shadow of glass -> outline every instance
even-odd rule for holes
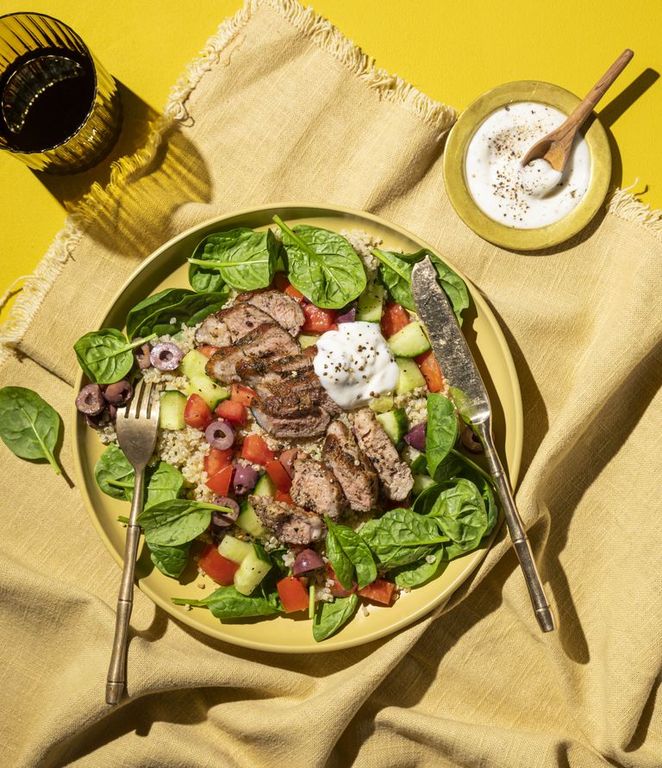
[[[57,175],[34,172],[40,181],[69,213],[78,217],[91,237],[112,252],[130,252],[139,258],[147,255],[166,239],[173,212],[181,205],[188,202],[209,202],[211,185],[207,167],[194,145],[182,134],[171,120],[160,115],[123,84],[118,83],[122,99],[124,116],[118,141],[106,158],[89,170],[75,175]]]

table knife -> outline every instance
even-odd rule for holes
[[[495,448],[491,425],[491,407],[487,391],[467,343],[462,333],[449,300],[437,281],[436,269],[427,255],[414,265],[412,272],[412,293],[419,316],[426,328],[432,349],[450,389],[449,393],[464,420],[471,426],[483,446],[488,465],[504,514],[509,533],[523,572],[537,621],[543,632],[554,630],[554,619],[537,570],[528,538],[514,500],[509,481]]]

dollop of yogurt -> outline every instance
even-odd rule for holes
[[[519,102],[498,108],[479,125],[468,146],[465,161],[465,177],[469,191],[479,208],[492,219],[512,228],[527,229],[542,227],[560,220],[576,207],[586,192],[591,177],[591,161],[589,148],[583,136],[576,138],[567,164],[563,174],[555,170],[543,159],[534,160],[526,166],[522,166],[522,159],[530,147],[565,120],[566,115],[553,107],[535,102]]]
[[[399,369],[390,351],[377,323],[363,322],[359,321],[340,324],[338,330],[328,331],[321,335],[317,342],[317,352],[313,361],[314,369],[323,387],[334,401],[344,409],[348,410],[366,405],[372,398],[395,390],[399,376]]]

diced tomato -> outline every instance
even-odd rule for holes
[[[330,587],[331,594],[335,597],[347,597],[356,591],[356,585],[353,585],[350,590],[345,589],[338,580],[332,566],[327,563],[327,577],[332,583]]]
[[[280,490],[276,490],[274,497],[276,501],[283,502],[292,506],[295,505],[289,493]]]
[[[233,383],[231,389],[231,400],[239,403],[245,406],[249,407],[254,399],[256,398],[257,394],[252,388],[239,383]]]
[[[389,302],[384,305],[381,321],[381,328],[383,336],[387,339],[409,324],[410,320],[409,314],[400,304]]]
[[[255,463],[264,466],[270,461],[274,459],[274,453],[268,447],[263,438],[255,434],[250,434],[245,437],[241,450],[241,458],[245,459],[251,463]]]
[[[229,465],[219,470],[206,481],[207,487],[211,489],[217,496],[227,496],[230,486],[234,470],[233,465]]]
[[[290,284],[284,288],[283,292],[292,298],[300,302],[305,301],[305,296],[300,291]]]
[[[268,462],[265,466],[266,471],[278,490],[285,493],[289,492],[292,482],[291,478],[284,466],[279,460],[273,460]]]
[[[376,579],[378,580],[357,591],[359,595],[371,601],[384,605],[391,605],[394,596],[395,584],[383,579]]]
[[[203,551],[198,561],[199,567],[212,579],[223,586],[229,586],[233,584],[233,580],[234,574],[239,567],[239,564],[232,561],[219,554],[216,546],[212,544],[208,544]]]
[[[244,405],[236,401],[230,399],[222,401],[216,408],[215,413],[221,418],[233,424],[242,425],[246,423],[247,419],[247,410]]]
[[[430,392],[439,392],[443,390],[445,385],[445,380],[441,369],[432,351],[430,350],[415,358],[420,370],[424,377],[428,388]]]
[[[309,333],[323,333],[331,329],[335,325],[336,311],[332,309],[325,309],[317,307],[312,304],[304,304],[302,307],[304,313],[305,321],[301,331]]]
[[[290,613],[308,609],[309,599],[308,591],[299,578],[293,576],[289,576],[280,580],[277,584],[277,590],[285,612]]]
[[[204,469],[208,477],[211,477],[225,467],[231,464],[233,451],[232,448],[223,450],[215,448],[211,448],[209,454],[204,457]]]
[[[184,415],[184,420],[187,425],[197,429],[204,430],[210,424],[213,419],[211,410],[205,401],[198,394],[192,394],[189,397],[185,406]]]
[[[212,356],[219,348],[219,347],[211,345],[201,345],[195,349],[201,353],[208,358]]]

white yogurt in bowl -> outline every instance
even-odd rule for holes
[[[518,229],[534,229],[552,224],[562,219],[576,207],[586,193],[591,179],[591,158],[588,144],[582,136],[576,137],[569,160],[562,175],[543,160],[535,160],[527,166],[522,166],[521,160],[532,145],[564,121],[567,115],[553,107],[537,102],[524,101],[505,105],[492,112],[478,127],[467,146],[464,171],[467,187],[477,206],[490,218],[506,226]]]

